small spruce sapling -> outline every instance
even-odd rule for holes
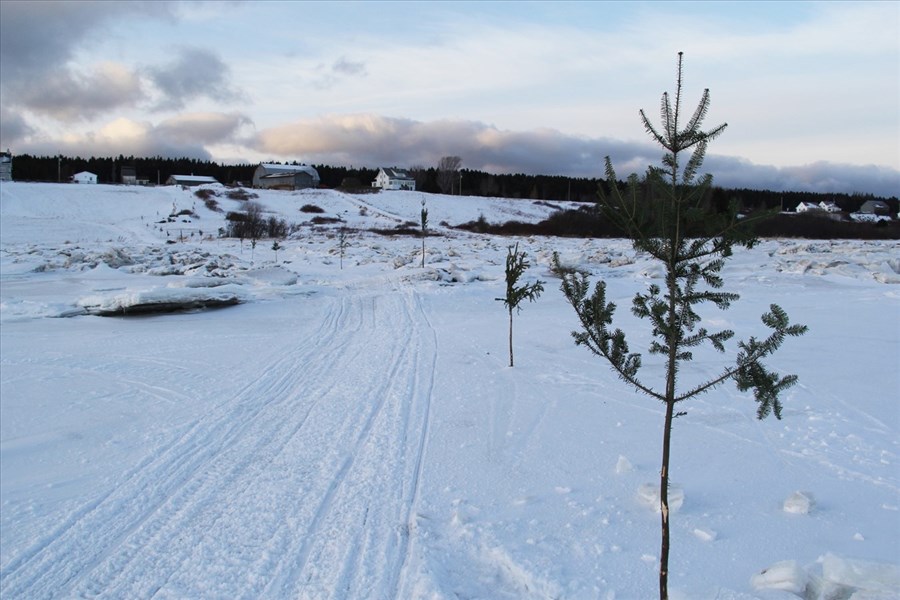
[[[675,410],[685,400],[709,392],[731,379],[741,391],[754,390],[759,420],[772,413],[780,420],[782,407],[778,396],[797,381],[796,375],[779,376],[761,362],[774,353],[788,336],[800,336],[808,329],[802,325],[790,324],[786,312],[774,303],[761,319],[770,332],[765,338],[738,342],[734,362],[704,381],[683,389],[678,376],[692,359],[694,348],[707,344],[721,353],[735,332],[728,330],[713,332],[699,326],[703,318],[694,309],[709,302],[724,311],[740,296],[720,290],[725,282],[720,273],[736,246],[751,248],[758,242],[750,230],[753,222],[768,215],[739,219],[735,203],[725,212],[716,211],[708,202],[712,178],[709,174],[695,180],[709,142],[724,130],[724,124],[706,132],[700,128],[709,106],[708,89],[689,120],[682,113],[682,53],[679,53],[674,106],[665,92],[661,104],[662,129],[655,128],[641,110],[640,117],[647,132],[665,150],[661,167],[650,167],[644,180],[632,174],[624,191],[614,184],[618,181],[610,159],[606,159],[606,179],[613,185],[610,194],[601,196],[599,206],[602,215],[625,230],[635,250],[657,260],[663,271],[663,283],[650,285],[646,293],[636,293],[632,303],[633,315],[650,321],[652,339],[648,351],[663,358],[662,380],[655,385],[638,376],[642,365],[641,354],[631,352],[624,331],[612,328],[615,304],[607,300],[605,281],[597,282],[592,294],[584,273],[563,273],[562,290],[578,316],[581,328],[573,333],[574,341],[607,361],[618,377],[633,388],[665,404],[660,481],[661,545],[659,569],[659,593],[661,600],[668,599],[670,443],[674,418],[686,414]]]
[[[530,265],[526,258],[526,252],[518,252],[518,242],[515,247],[509,246],[506,261],[505,273],[506,283],[506,297],[495,299],[504,303],[509,313],[509,349],[510,367],[514,367],[513,344],[513,310],[521,312],[521,302],[526,299],[531,302],[537,300],[543,291],[543,282],[539,280],[529,284],[518,285],[519,280]]]
[[[427,235],[428,219],[428,211],[425,205],[425,199],[423,198],[421,202],[422,206],[421,213],[421,224],[422,246],[422,267],[425,268],[425,239]]]
[[[343,225],[339,230],[338,235],[339,252],[340,260],[340,268],[342,271],[343,265],[343,260],[348,243],[346,229]]]

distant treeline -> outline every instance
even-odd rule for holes
[[[24,154],[13,156],[13,179],[20,181],[67,182],[78,172],[88,171],[97,175],[99,183],[120,183],[122,167],[132,168],[138,180],[151,185],[164,184],[171,175],[196,175],[209,176],[226,185],[250,186],[256,165],[223,165],[215,162],[184,158],[141,157],[125,156],[86,159],[60,156],[40,157]],[[416,179],[416,189],[429,193],[449,193],[462,195],[537,200],[565,200],[588,202],[596,201],[598,189],[608,187],[604,179],[540,175],[512,174],[500,175],[462,168],[452,179],[452,188],[441,190],[438,168],[434,167],[413,167],[405,170]],[[716,205],[724,207],[735,199],[744,210],[772,209],[793,210],[802,202],[818,203],[829,200],[846,212],[856,212],[867,200],[881,200],[889,206],[891,215],[900,213],[900,201],[896,196],[888,198],[865,194],[794,192],[777,192],[762,190],[713,188],[711,201]],[[320,165],[313,165],[319,173],[321,188],[368,188],[377,175],[378,169]]]

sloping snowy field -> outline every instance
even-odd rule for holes
[[[275,252],[269,240],[252,245],[214,235],[225,220],[188,190],[164,188],[3,183],[0,192],[0,595],[5,599],[65,598],[640,599],[656,597],[659,521],[654,504],[663,408],[624,386],[606,366],[570,338],[576,320],[548,269],[551,255],[606,279],[634,350],[645,350],[648,333],[628,311],[633,293],[659,278],[659,271],[622,241],[480,236],[446,228],[475,219],[537,221],[554,211],[547,203],[389,192],[356,196],[333,191],[257,192],[266,214],[304,225]],[[900,598],[900,246],[895,242],[781,240],[738,252],[725,270],[726,288],[743,296],[728,312],[708,310],[707,325],[732,327],[740,338],[766,333],[758,318],[775,301],[811,332],[788,342],[773,360],[782,371],[799,374],[800,382],[784,399],[784,419],[758,422],[752,397],[729,385],[684,405],[674,430],[672,476],[682,504],[673,517],[670,587],[677,599]],[[547,282],[545,294],[515,317],[516,367],[508,368],[503,266],[508,246],[518,241],[533,263],[527,275]],[[229,308],[127,317],[94,317],[100,309],[217,298],[240,302]],[[422,268],[421,239],[364,232],[417,222],[425,198],[432,227]],[[354,228],[342,259],[335,225],[311,226],[307,203]],[[700,352],[683,383],[718,372],[726,357]],[[221,210],[238,210],[243,205],[215,186]],[[645,378],[662,372],[646,355]]]

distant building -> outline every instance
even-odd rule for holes
[[[870,214],[884,216],[890,215],[890,209],[887,203],[879,200],[869,200],[862,204],[858,212],[864,214]]]
[[[315,168],[307,165],[282,165],[261,163],[254,172],[252,184],[254,188],[282,189],[293,190],[318,187],[320,180],[319,175]]]
[[[218,182],[215,178],[207,176],[181,175],[172,175],[166,180],[166,185],[179,185],[187,187],[192,187],[207,184],[217,184]]]
[[[71,182],[78,184],[97,184],[98,180],[98,176],[93,173],[85,171],[77,173],[71,177]]]
[[[136,167],[132,166],[122,166],[120,169],[120,179],[121,183],[128,185],[137,185]]]
[[[371,183],[372,187],[379,188],[386,190],[416,190],[416,183],[414,178],[409,176],[407,172],[393,168],[380,168],[375,180]]]
[[[820,205],[810,202],[801,202],[796,208],[796,212],[801,213],[813,212],[817,212],[823,210]]]
[[[7,150],[6,152],[0,152],[0,181],[12,181],[12,154]]]

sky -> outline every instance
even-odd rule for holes
[[[82,156],[146,156],[187,157],[234,164],[274,161],[376,168],[436,166],[442,156],[461,156],[463,168],[494,172],[604,178],[604,158],[610,156],[620,178],[659,163],[662,153],[642,127],[640,109],[657,125],[663,92],[675,95],[678,52],[684,52],[683,110],[691,115],[706,88],[711,98],[704,129],[729,124],[709,148],[704,168],[720,187],[900,195],[900,2],[52,2],[0,2],[0,148],[19,154]]]

